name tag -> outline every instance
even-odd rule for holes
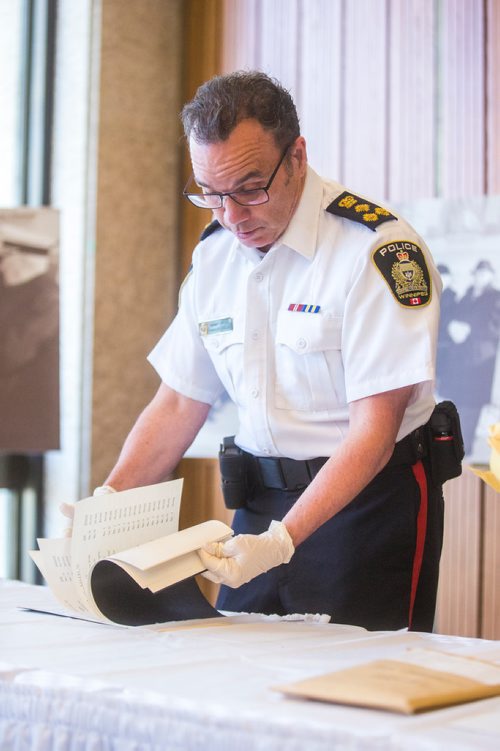
[[[233,330],[233,319],[230,317],[199,323],[199,332],[201,336],[207,336],[229,332]]]

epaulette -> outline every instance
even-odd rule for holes
[[[386,209],[368,201],[347,191],[345,191],[335,199],[326,209],[329,213],[343,217],[360,223],[375,231],[379,225],[387,221],[394,220],[398,218]]]
[[[221,224],[217,220],[213,220],[213,221],[207,224],[204,228],[200,236],[199,241],[202,241],[208,237],[214,232],[222,228]]]

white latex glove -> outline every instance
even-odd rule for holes
[[[64,537],[71,537],[72,533],[73,524],[75,507],[75,503],[67,503],[63,502],[59,507],[59,509],[64,516],[68,519],[68,525],[64,531]],[[116,492],[116,490],[108,485],[96,487],[93,493],[93,496],[103,495]]]
[[[241,534],[231,538],[225,542],[210,543],[198,552],[200,557],[207,570],[202,575],[206,578],[216,583],[220,583],[236,588],[274,567],[289,562],[295,550],[292,540],[285,525],[281,522],[272,521],[269,530],[259,535],[247,534]]]

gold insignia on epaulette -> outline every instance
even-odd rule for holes
[[[345,191],[328,206],[326,210],[330,213],[347,218],[365,225],[374,231],[381,224],[386,221],[398,219],[386,209],[346,191]]]
[[[357,198],[351,195],[344,193],[342,198],[338,201],[338,205],[342,207],[349,208],[350,208],[355,204],[357,203]]]
[[[372,256],[374,263],[385,280],[398,303],[406,307],[420,307],[430,302],[431,298],[431,280],[424,254],[419,246],[409,241],[395,241],[381,246],[374,251]]]

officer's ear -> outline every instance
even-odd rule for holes
[[[294,168],[298,168],[300,174],[305,172],[307,165],[307,151],[305,138],[303,136],[299,136],[295,141],[290,148],[290,155]]]

